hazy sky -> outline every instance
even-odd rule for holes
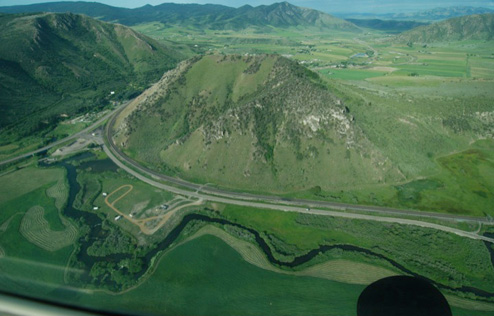
[[[445,0],[438,0],[434,1],[426,0],[417,0],[413,1],[399,0],[293,0],[289,2],[295,5],[308,7],[327,12],[361,12],[376,13],[403,12],[418,11],[443,6],[467,6],[484,7],[494,9],[494,0],[475,0],[471,1]],[[142,6],[146,4],[156,5],[164,2],[187,3],[198,3],[202,4],[209,3],[221,4],[236,7],[248,4],[255,6],[263,4],[269,4],[282,1],[258,0],[249,1],[243,0],[177,0],[173,1],[159,0],[99,0],[101,1],[92,0],[114,6],[134,8]],[[53,2],[53,0],[0,0],[0,6],[29,4],[43,2]]]

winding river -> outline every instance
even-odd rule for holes
[[[404,273],[427,281],[435,285],[439,288],[459,292],[472,293],[479,297],[486,298],[494,298],[494,293],[472,287],[464,286],[456,288],[441,284],[411,271],[399,263],[380,254],[367,249],[351,245],[340,244],[330,245],[323,245],[289,261],[282,261],[276,258],[268,244],[256,230],[221,218],[216,218],[200,214],[188,214],[182,220],[157,246],[146,253],[142,258],[144,263],[142,270],[133,276],[136,280],[148,271],[153,257],[169,248],[177,239],[189,223],[196,221],[207,223],[232,226],[249,232],[255,237],[255,242],[264,253],[271,264],[284,268],[295,268],[310,261],[320,254],[336,249],[361,253],[386,261]],[[91,268],[96,262],[101,261],[117,263],[124,259],[134,257],[130,254],[119,254],[102,257],[94,257],[87,254],[87,249],[98,239],[105,238],[108,233],[101,225],[103,220],[95,214],[78,210],[72,206],[81,187],[77,180],[77,167],[70,162],[94,157],[91,153],[84,153],[63,161],[50,164],[40,163],[40,167],[64,167],[67,171],[67,176],[70,188],[68,201],[63,214],[77,221],[82,217],[90,229],[89,235],[81,237],[78,242],[80,246],[77,256],[77,260],[85,265],[85,272],[81,277],[82,281],[90,283],[93,278],[88,275]],[[494,269],[494,250],[486,244],[490,252]],[[116,285],[112,280],[103,281],[109,286]],[[83,167],[89,164],[82,164]]]

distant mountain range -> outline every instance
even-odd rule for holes
[[[494,13],[494,10],[483,8],[467,6],[463,6],[459,7],[447,7],[437,8],[430,10],[421,11],[413,13],[403,13],[393,14],[388,17],[395,19],[418,20],[424,20],[433,21],[449,19],[451,18],[477,14]]]
[[[462,6],[454,6],[450,7],[441,7],[430,10],[407,13],[370,14],[351,14],[337,15],[340,17],[348,19],[375,19],[396,20],[425,21],[427,22],[444,20],[456,17],[478,14],[494,13],[494,10],[480,7]]]
[[[67,13],[62,14],[46,13],[33,14],[5,15],[0,16],[0,37],[2,42],[0,48],[0,132],[13,128],[17,132],[27,134],[44,129],[58,119],[62,113],[72,115],[81,110],[104,105],[111,91],[116,91],[115,97],[125,98],[130,94],[142,91],[151,83],[159,79],[164,71],[174,67],[182,57],[172,48],[163,45],[124,26],[103,22],[86,16]]]
[[[217,29],[242,29],[250,27],[259,27],[272,26],[276,27],[307,26],[356,32],[361,31],[358,27],[351,23],[319,11],[295,6],[286,2],[276,3],[268,6],[264,5],[254,7],[247,5],[237,8],[219,5],[205,4],[207,5],[166,3],[155,6],[147,5],[143,7],[132,9],[113,7],[99,3],[79,2],[54,2],[20,6],[0,7],[0,12],[9,13],[44,12],[69,12],[83,14],[106,21],[119,23],[131,26],[142,23],[151,22],[161,22],[167,25],[186,25],[200,28]]]
[[[450,19],[432,24],[427,26],[419,27],[403,33],[399,35],[397,39],[403,42],[414,42],[421,43],[440,42],[466,40],[494,40],[494,13],[488,13],[490,14],[472,15]]]
[[[374,30],[385,31],[391,33],[400,33],[421,26],[428,25],[428,23],[412,21],[389,20],[373,19],[348,19],[346,20],[360,27],[374,29]]]

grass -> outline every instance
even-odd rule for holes
[[[352,159],[357,167],[367,166],[357,160],[366,153],[351,151],[349,155],[343,148],[332,148],[329,157],[318,157],[346,182],[322,190],[312,189],[286,194],[356,203],[396,206],[475,215],[493,214],[493,141],[471,142],[485,135],[493,122],[479,123],[475,113],[492,112],[494,62],[486,57],[493,52],[490,43],[454,43],[413,48],[376,41],[377,35],[360,35],[360,42],[346,36],[313,32],[312,36],[295,29],[274,29],[270,34],[263,34],[168,28],[156,24],[135,27],[161,40],[166,37],[190,46],[199,45],[193,50],[223,53],[283,53],[315,69],[333,66],[346,62],[355,64],[346,69],[321,70],[346,97],[345,104],[364,134],[386,160],[380,159],[405,175],[401,182],[391,174],[385,174],[380,184],[369,185],[355,179],[370,179],[369,175],[344,168],[345,159]],[[113,307],[132,312],[142,307],[153,313],[204,315],[231,314],[324,314],[349,315],[354,314],[356,299],[363,287],[333,282],[321,278],[365,284],[371,272],[376,276],[392,268],[385,262],[364,256],[332,253],[294,272],[308,276],[281,273],[267,263],[261,252],[247,241],[235,238],[216,227],[204,235],[168,251],[157,264],[155,274],[140,286],[124,294],[83,296],[75,299],[91,307]],[[453,286],[472,286],[493,291],[494,277],[486,248],[482,243],[449,234],[413,227],[329,218],[311,218],[300,215],[227,206],[221,215],[260,231],[280,257],[301,254],[322,244],[346,243],[372,249],[433,280]],[[40,204],[45,210],[44,216],[35,219],[46,231],[62,231],[65,227],[57,212],[65,196],[61,170],[30,167],[0,177],[0,219],[3,223],[11,219],[6,231],[0,234],[0,244],[8,259],[0,259],[0,268],[21,278],[34,273],[35,288],[44,289],[41,283],[63,283],[61,268],[67,262],[71,246],[51,253],[24,240],[18,231],[24,217],[15,214]],[[133,184],[134,190],[117,205],[128,213],[137,205],[151,207],[173,199],[173,195],[155,189],[119,172],[96,173],[81,171],[78,180],[82,184],[81,206],[90,212],[94,205],[101,207],[98,213],[111,220],[115,214],[105,207],[101,192],[111,192],[123,184]],[[233,72],[244,72],[242,67],[228,63],[218,66],[213,59],[206,60],[185,79],[195,85],[191,93],[199,96],[202,86],[231,83]],[[221,178],[234,187],[247,182],[243,174],[225,175],[223,169],[236,167],[238,159],[223,160],[225,151],[233,148],[237,157],[247,157],[251,154],[243,141],[228,143],[219,141],[210,157],[215,169],[206,174]],[[234,100],[253,91],[263,81],[244,76],[228,89],[223,89],[208,104],[216,102],[221,105],[230,92]],[[298,162],[287,153],[279,151],[280,160],[294,178],[327,178],[327,173],[309,164],[304,168],[292,168]],[[455,315],[485,315],[477,301],[451,298]],[[181,169],[184,157],[191,157],[189,151],[174,150],[164,155]],[[0,157],[5,157],[28,146],[27,139],[25,144],[1,144]],[[379,51],[378,58],[349,60],[350,56],[368,50],[368,44]],[[162,123],[157,117],[147,120],[149,137],[158,137],[155,126]],[[60,126],[53,133],[60,136],[76,130],[82,126]],[[4,278],[0,283],[21,290],[24,283]],[[186,126],[169,124],[171,135],[181,135]],[[254,190],[261,192],[266,190],[268,180],[250,184]],[[391,67],[399,69],[386,75],[369,67]],[[122,220],[116,224],[138,236],[138,232]],[[193,146],[202,146],[200,135],[191,135]],[[35,266],[25,260],[38,257],[42,264]],[[200,76],[207,69],[214,69],[212,77]],[[320,146],[314,141],[309,141],[301,147]],[[177,109],[184,106],[183,100],[174,100]],[[139,58],[139,52],[129,51],[129,56]],[[253,172],[264,174],[266,169],[254,168]],[[260,72],[265,75],[270,68],[267,64]],[[477,55],[466,58],[474,50]],[[163,236],[152,236],[156,241]]]
[[[64,206],[67,202],[69,191],[68,185],[65,180],[66,179],[59,179],[55,185],[49,188],[46,192],[47,196],[55,199],[55,206],[60,212]]]
[[[79,132],[89,126],[90,125],[86,122],[81,122],[73,123],[62,122],[62,123],[57,125],[56,128],[46,135],[49,137],[55,137],[59,139],[75,134]]]
[[[179,245],[167,252],[157,264],[155,273],[138,287],[125,293],[111,296],[101,293],[96,296],[81,295],[77,298],[64,298],[65,302],[81,303],[91,307],[118,308],[124,306],[127,311],[136,311],[143,305],[147,306],[145,312],[161,312],[166,309],[167,313],[203,315],[216,314],[234,314],[242,309],[246,315],[257,314],[269,305],[273,314],[314,314],[325,313],[343,315],[352,313],[356,299],[364,286],[340,283],[335,281],[365,284],[394,270],[389,264],[364,256],[332,252],[288,274],[269,265],[261,252],[254,246],[226,228],[227,233],[216,227],[210,231],[200,232],[195,239]],[[469,285],[489,290],[494,278],[486,267],[490,262],[483,244],[442,233],[432,233],[426,230],[397,225],[388,225],[336,219],[308,219],[296,214],[248,209],[228,205],[222,212],[223,216],[261,232],[275,250],[300,254],[317,247],[321,244],[346,243],[362,246],[390,257],[415,271],[440,282],[456,285]],[[123,200],[118,202],[120,209],[148,201],[160,203],[173,197],[152,188],[119,171],[93,172],[87,170],[79,172],[78,181],[83,185],[89,181],[100,182],[102,192],[110,192],[124,184],[132,184],[135,189]],[[22,208],[37,201],[56,214],[55,199],[47,197],[47,192],[61,184],[60,178],[52,182],[0,205],[9,212],[3,214],[6,221],[13,215],[16,206]],[[29,258],[30,252],[43,258],[48,252],[25,241],[16,250],[12,238],[22,238],[16,229],[22,226],[22,215],[12,218],[5,233],[0,235],[0,243],[7,255],[17,253],[22,258]],[[60,276],[59,268],[50,264],[66,260],[64,254],[68,247],[54,252],[49,265],[39,267],[40,279],[52,277],[56,281]],[[48,285],[32,285],[32,293],[45,291]],[[470,308],[475,301],[454,304]],[[98,193],[94,202],[97,206],[104,198]],[[162,299],[156,304],[145,304],[157,298],[158,294]],[[24,271],[25,267],[20,265],[12,271]],[[488,148],[489,144],[479,144],[479,148]],[[5,267],[9,269],[12,262],[5,262]],[[284,288],[287,295],[278,295]],[[106,214],[105,208],[100,208],[99,212]],[[185,304],[192,298],[195,304]],[[456,244],[455,249],[451,249],[450,244]],[[165,298],[159,293],[169,293]],[[11,243],[4,248],[4,241]],[[68,294],[61,294],[56,297],[64,297]]]
[[[173,44],[162,45],[131,30],[120,25],[114,25],[76,15],[52,14],[33,14],[28,16],[13,16],[5,17],[0,20],[2,37],[5,41],[0,50],[3,83],[6,91],[0,96],[2,132],[2,146],[7,138],[13,143],[24,137],[31,136],[42,142],[49,137],[62,137],[83,127],[81,125],[67,126],[56,126],[62,119],[62,113],[72,116],[102,109],[112,101],[129,99],[154,81],[159,79],[164,71],[174,67],[177,61],[183,57],[172,48]],[[69,19],[72,24],[70,31],[53,26]],[[28,35],[40,30],[44,35],[42,43]],[[37,45],[39,49],[33,52],[31,45]],[[25,58],[20,58],[11,52],[18,52]],[[110,91],[116,91],[115,96],[110,96]],[[97,36],[100,40],[94,41]]]
[[[492,202],[494,198],[494,159],[493,142],[485,140],[480,146],[455,154],[439,158],[438,162],[442,168],[442,172],[434,178],[442,180],[441,188],[432,189],[422,193],[422,201],[419,201],[422,209],[427,207],[447,210],[449,213],[469,213],[475,215],[493,214]]]
[[[50,224],[44,217],[44,209],[39,206],[34,206],[28,210],[22,219],[19,231],[27,240],[41,248],[48,251],[53,252],[74,244],[78,236],[78,231],[72,224],[68,223],[64,231],[54,231],[50,228]]]
[[[453,154],[440,157],[436,160],[438,169],[432,175],[394,185],[368,186],[340,191],[314,192],[310,190],[304,193],[294,195],[301,198],[331,200],[349,203],[386,206],[407,209],[413,209],[454,214],[467,214],[473,216],[483,217],[494,214],[492,206],[494,185],[492,181],[493,141],[485,140],[472,144],[468,150]]]
[[[114,205],[120,210],[125,213],[129,214],[133,212],[136,218],[150,209],[167,203],[175,198],[173,194],[153,187],[131,176],[119,169],[113,169],[105,171],[100,170],[96,171],[87,169],[82,170],[78,168],[78,176],[77,180],[81,186],[81,191],[78,195],[74,204],[82,210],[99,214],[110,222],[114,223],[124,230],[140,240],[140,242],[150,244],[156,241],[161,240],[163,236],[159,234],[143,237],[139,228],[125,220],[121,220],[117,222],[113,220],[117,214],[105,204],[103,193],[109,194],[124,185],[133,185],[132,191]],[[106,155],[97,159],[107,159]],[[116,198],[121,195],[119,193],[114,197]],[[94,210],[93,207],[98,207],[98,210]],[[100,160],[93,160],[97,163]]]
[[[268,236],[275,236],[277,241],[275,248],[278,252],[302,254],[323,244],[349,244],[374,250],[398,262],[414,272],[441,283],[453,286],[469,284],[492,291],[492,282],[494,278],[489,253],[482,242],[459,237],[452,234],[405,225],[370,223],[365,221],[287,213],[273,211],[249,209],[249,211],[242,207],[228,206],[221,212],[225,217],[262,232]],[[364,263],[369,263],[384,267],[382,262],[376,259]],[[458,245],[453,250],[449,245],[451,244]]]
[[[398,274],[397,272],[387,269],[359,262],[348,260],[337,259],[318,264],[296,272],[283,270],[275,267],[269,262],[262,251],[251,243],[245,240],[235,237],[235,232],[228,233],[215,226],[208,225],[202,228],[195,234],[184,241],[187,242],[205,235],[215,236],[223,241],[238,252],[246,262],[265,270],[286,274],[304,276],[308,276],[350,284],[360,284],[367,285],[382,278]]]
[[[365,70],[339,69],[326,69],[319,72],[331,79],[354,80],[364,80],[370,78],[379,77],[383,76],[388,73],[384,72]]]
[[[63,227],[58,216],[58,212],[53,205],[53,201],[45,196],[45,199],[41,198],[46,190],[42,188],[10,201],[11,202],[1,204],[2,212],[2,217],[1,221],[5,222],[6,219],[11,219],[6,230],[0,233],[0,243],[6,255],[0,259],[0,287],[5,291],[16,293],[26,296],[45,297],[49,298],[51,295],[47,294],[65,284],[64,279],[64,271],[68,260],[73,251],[73,247],[67,247],[54,251],[48,251],[30,242],[22,236],[19,231],[23,217],[21,213],[27,211],[27,207],[31,207],[37,202],[49,207],[51,202],[51,210],[55,215],[58,222]],[[54,220],[50,220],[50,223],[53,229]],[[60,240],[49,240],[54,243],[60,242]]]
[[[300,144],[300,152],[309,154],[314,146],[319,154],[314,161],[297,160],[293,148],[284,148],[278,139],[276,146],[265,146],[267,158],[274,157],[277,174],[273,176],[269,164],[262,165],[244,161],[245,157],[252,156],[256,148],[251,148],[247,132],[240,136],[230,127],[223,126],[232,142],[223,139],[212,141],[211,150],[197,150],[209,144],[200,131],[191,133],[196,126],[182,124],[185,115],[177,115],[170,124],[163,124],[169,131],[159,136],[154,127],[163,123],[153,116],[137,139],[166,139],[165,150],[160,153],[146,142],[131,141],[129,153],[143,161],[164,161],[161,171],[198,182],[212,182],[229,189],[256,192],[270,191],[275,194],[332,200],[353,203],[380,205],[483,216],[493,211],[487,205],[493,201],[488,194],[485,200],[475,201],[475,193],[465,187],[457,188],[453,181],[461,180],[444,169],[437,159],[461,151],[468,150],[471,143],[480,138],[490,138],[490,123],[480,123],[476,113],[492,113],[492,83],[490,77],[469,74],[478,68],[488,74],[492,68],[491,45],[473,41],[410,47],[390,41],[383,41],[381,34],[371,32],[351,37],[340,34],[325,34],[312,30],[310,39],[299,29],[273,29],[271,33],[259,34],[251,30],[239,32],[168,28],[155,23],[138,26],[139,30],[157,37],[172,37],[177,41],[194,45],[205,51],[219,53],[280,53],[303,63],[308,67],[318,71],[328,80],[330,89],[344,100],[356,127],[363,130],[357,141],[361,150],[353,150],[312,139]],[[222,87],[214,98],[206,100],[205,104],[221,103],[228,91],[227,86],[233,72],[240,71],[231,64],[215,65],[212,57],[197,64],[187,80],[192,94],[199,94],[202,85],[206,90]],[[420,179],[441,182],[435,190],[421,189]],[[238,87],[247,87],[246,92],[254,86],[247,81],[233,86],[233,96],[245,94]],[[184,108],[179,100],[168,100],[172,114]],[[407,186],[416,188],[415,193],[405,198],[402,191]],[[370,52],[370,58],[351,58],[355,53]],[[320,186],[323,191],[317,197],[307,191]],[[269,128],[261,134],[269,138]],[[180,139],[180,144],[170,143],[175,138]],[[452,204],[459,204],[460,209],[453,209]],[[226,160],[224,152],[230,153]]]
[[[65,175],[63,169],[41,169],[33,167],[29,167],[8,174],[0,177],[0,182],[3,184],[0,187],[0,204],[16,198],[33,191],[47,184],[58,181],[60,179]]]
[[[127,311],[135,313],[140,312],[188,315],[256,315],[269,313],[271,315],[308,315],[348,315],[353,314],[358,296],[364,287],[360,285],[351,285],[308,277],[285,275],[261,269],[245,262],[237,252],[215,237],[211,236],[203,236],[172,250],[161,259],[152,278],[136,289],[121,295],[114,296],[102,295],[81,297],[84,304],[122,310],[123,305]]]

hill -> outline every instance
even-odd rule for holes
[[[387,20],[410,21],[423,22],[427,23],[444,20],[452,18],[470,15],[490,13],[494,13],[494,10],[482,7],[462,6],[451,6],[449,7],[440,7],[429,10],[401,13],[387,13],[383,14],[365,13],[346,13],[336,14],[337,17],[343,18],[349,20],[354,19],[369,20],[374,19]]]
[[[491,13],[494,13],[494,10],[489,9],[480,7],[464,6],[453,6],[451,7],[440,7],[430,10],[426,10],[417,12],[409,13],[401,13],[389,14],[385,16],[392,19],[416,20],[417,21],[436,21],[471,15]]]
[[[55,2],[21,6],[0,7],[0,12],[11,13],[40,12],[68,12],[84,14],[106,21],[117,22],[131,26],[143,23],[154,22],[159,22],[169,25],[177,25],[213,29],[232,29],[236,30],[251,27],[263,27],[267,26],[282,27],[299,26],[308,27],[308,26],[356,32],[360,31],[357,27],[349,22],[319,11],[295,6],[285,2],[272,4],[268,6],[264,5],[253,7],[248,5],[238,8],[219,5],[205,4],[207,5],[165,3],[155,6],[148,5],[134,9],[117,8],[97,3],[77,2]]]
[[[191,180],[206,183],[211,182],[229,188],[258,191],[285,192],[314,188],[319,189],[338,188],[352,184],[377,183],[386,179],[396,179],[400,177],[399,173],[392,165],[365,137],[342,100],[314,73],[286,58],[268,55],[252,56],[224,56],[208,55],[182,64],[176,69],[165,74],[160,82],[142,95],[121,114],[114,127],[114,141],[130,156],[152,168]]]
[[[64,113],[69,115],[103,105],[108,102],[110,91],[116,91],[115,97],[122,99],[145,89],[149,84],[158,80],[165,71],[175,66],[180,56],[173,50],[124,26],[106,23],[84,16],[72,14],[44,14],[4,15],[0,17],[0,37],[2,41],[0,48],[0,125],[2,133],[7,129],[25,135],[52,125]]]
[[[494,40],[494,14],[490,14],[474,15],[450,19],[445,21],[435,23],[428,26],[419,27],[410,31],[403,33],[397,37],[399,41],[424,43],[467,40]]]
[[[346,20],[360,27],[368,28],[386,32],[391,33],[398,33],[410,30],[417,27],[427,25],[427,23],[412,21],[389,20],[373,19],[348,19]]]

